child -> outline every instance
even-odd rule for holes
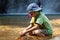
[[[28,5],[27,9],[29,14],[32,18],[30,22],[30,25],[25,29],[21,32],[20,33],[19,32],[20,36],[26,35],[24,34],[28,33],[31,35],[46,36],[52,35],[52,27],[49,21],[49,19],[39,10],[42,10],[42,8],[41,8],[35,3],[30,3],[32,4]]]

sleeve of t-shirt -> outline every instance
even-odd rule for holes
[[[33,17],[32,16],[30,23],[34,23],[35,18]]]
[[[42,25],[43,24],[43,20],[42,17],[38,17],[40,18],[37,18],[36,23]]]

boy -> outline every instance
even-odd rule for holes
[[[48,36],[52,35],[52,27],[47,17],[43,14],[42,13],[40,10],[43,8],[39,8],[39,6],[35,3],[30,3],[32,4],[28,5],[27,9],[29,14],[32,18],[30,22],[30,25],[25,29],[21,32],[20,33],[19,32],[20,36],[26,35],[24,34],[29,33],[31,35],[46,36]]]

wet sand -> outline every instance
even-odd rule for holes
[[[17,39],[19,36],[18,32],[24,29],[25,28],[27,27],[13,25],[0,25],[0,40],[17,40]],[[53,39],[56,40],[58,38],[59,39],[60,38],[59,34],[60,36],[60,25],[59,27],[60,23],[60,19],[55,19],[57,20],[51,20],[51,22],[53,26]],[[32,37],[34,38],[30,37],[30,40],[33,40],[31,39],[36,40],[40,40],[40,38],[38,37]],[[47,40],[47,38],[44,39],[45,40],[46,39]],[[25,39],[27,40],[26,37]],[[27,38],[28,38],[28,37],[27,36]],[[43,40],[43,37],[42,39]],[[51,39],[50,38],[50,40],[51,40]]]

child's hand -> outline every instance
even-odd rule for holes
[[[19,32],[20,36],[24,36],[26,34],[26,30],[22,30],[24,31]]]

